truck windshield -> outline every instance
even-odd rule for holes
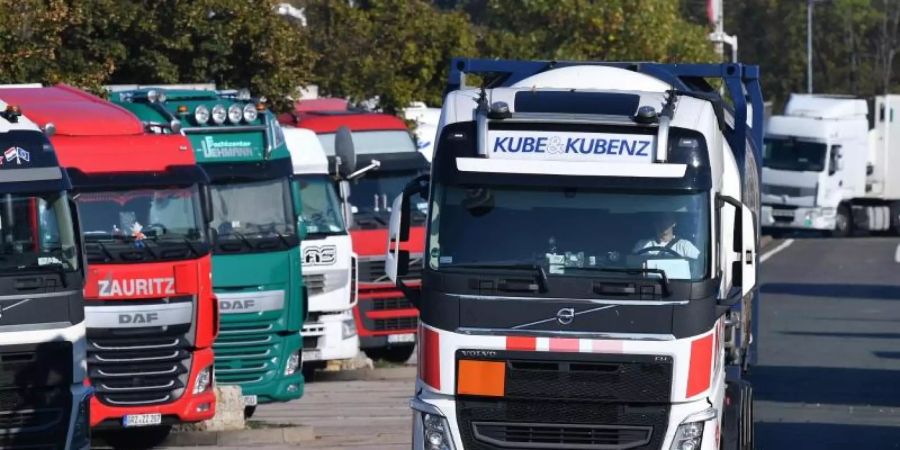
[[[239,251],[275,251],[294,246],[297,242],[296,227],[288,178],[246,181],[231,181],[223,183],[213,183],[212,188],[213,218],[211,225],[218,233],[216,250],[232,252]]]
[[[822,172],[825,168],[826,152],[827,148],[825,143],[786,138],[766,138],[764,142],[764,155],[763,166],[769,168],[778,170]]]
[[[491,266],[542,266],[549,276],[585,275],[595,271],[624,273],[621,269],[634,269],[635,275],[664,272],[669,279],[698,280],[708,276],[710,222],[708,193],[679,194],[665,193],[634,194],[574,188],[549,188],[464,186],[447,186],[437,185],[435,189],[429,240],[429,266],[435,270]]]
[[[302,214],[307,224],[307,231],[310,236],[342,234],[345,229],[341,214],[340,203],[329,175],[305,175],[297,177],[300,185],[303,209]]]
[[[350,201],[353,207],[354,217],[358,225],[365,227],[370,218],[385,216],[383,225],[387,225],[386,219],[389,214],[389,209],[395,197],[401,194],[407,183],[418,176],[420,172],[413,170],[384,172],[375,170],[351,182]],[[424,223],[424,212],[428,203],[420,203],[413,210],[413,222]]]
[[[397,153],[402,152],[415,152],[416,148],[415,144],[409,132],[405,130],[380,130],[376,131],[353,131],[352,136],[355,152],[361,154]],[[317,134],[327,155],[334,156],[334,149],[335,133]]]
[[[66,195],[59,193],[49,193],[29,195],[11,194],[0,194],[0,271],[7,273],[18,271],[39,271],[43,270],[60,271],[73,271],[78,269],[78,254],[71,215]]]
[[[114,190],[102,190],[82,192],[77,198],[82,215],[82,226],[86,244],[98,244],[107,249],[121,245],[145,250],[141,260],[162,258],[162,253],[168,253],[162,248],[177,247],[196,253],[194,245],[206,243],[206,236],[199,199],[199,188],[195,185],[187,187],[163,187],[154,189]]]

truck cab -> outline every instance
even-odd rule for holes
[[[43,448],[78,450],[90,448],[90,402],[92,390],[86,383],[86,348],[83,293],[85,264],[76,206],[69,195],[71,184],[67,174],[60,167],[53,147],[42,129],[24,115],[18,104],[4,101],[0,94],[0,362],[0,413],[4,418],[0,428],[0,448]],[[53,126],[45,130],[51,135]]]
[[[453,59],[430,176],[417,179],[393,202],[386,272],[420,309],[418,376],[413,399],[413,449],[596,448],[651,449],[752,449],[752,389],[740,375],[750,356],[749,320],[755,296],[759,207],[757,153],[762,137],[762,103],[756,68],[738,65],[675,65],[633,63],[512,61]],[[420,290],[409,289],[402,277],[410,257],[410,215],[416,195],[428,199],[426,256]],[[734,109],[706,81],[721,78]],[[468,75],[479,77],[481,88],[464,85]]]
[[[292,187],[293,169],[281,127],[264,102],[246,92],[223,92],[212,90],[144,87],[112,91],[112,101],[133,112],[149,127],[160,133],[184,135],[191,142],[197,161],[211,179],[213,245],[212,280],[221,313],[221,328],[214,346],[216,360],[215,375],[217,384],[242,386],[247,415],[252,415],[258,403],[289,401],[301,397],[303,392],[301,329],[308,311],[301,270],[300,244],[305,231],[300,219],[300,194]]]
[[[218,326],[217,308],[212,296],[208,223],[208,177],[195,161],[189,142],[181,136],[161,136],[146,132],[140,120],[126,110],[70,86],[60,85],[52,87],[7,87],[0,90],[0,96],[32,109],[30,118],[45,127],[52,123],[56,133],[50,138],[72,182],[81,216],[81,232],[84,237],[88,266],[84,290],[87,331],[87,361],[89,381],[96,391],[91,407],[91,427],[162,438],[173,424],[206,420],[215,414],[215,396],[212,390],[213,362],[212,345]]]
[[[328,170],[328,160],[319,140],[313,130],[284,126],[286,144],[291,153],[294,175],[294,183],[298,186],[302,201],[302,214],[307,232],[306,238],[301,245],[304,283],[307,288],[309,307],[309,317],[302,329],[304,371],[310,375],[315,368],[322,368],[332,361],[337,362],[355,357],[359,351],[359,341],[353,311],[357,302],[356,257],[353,252],[351,239],[342,214],[342,206],[334,185],[334,181]]]
[[[406,183],[427,170],[428,163],[417,149],[405,123],[399,118],[389,115],[348,110],[308,111],[300,103],[300,112],[279,116],[283,124],[312,130],[316,133],[329,160],[330,172],[337,178],[336,185],[349,210],[346,216],[353,244],[353,250],[358,256],[359,301],[354,311],[361,349],[372,359],[384,359],[395,362],[406,362],[413,352],[418,313],[414,307],[386,276],[384,269],[384,254],[390,210],[390,199],[401,192]],[[410,263],[411,272],[406,276],[410,286],[417,285],[424,241],[424,214],[418,211],[413,219],[412,238],[413,259]],[[350,132],[351,155],[339,155],[338,143],[341,128]]]

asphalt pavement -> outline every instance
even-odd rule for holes
[[[820,238],[796,239],[763,262],[760,312],[759,359],[751,374],[755,392],[757,450],[806,449],[900,449],[900,265],[897,261],[900,238],[861,237],[845,239]],[[767,246],[771,250],[784,243],[776,241]]]

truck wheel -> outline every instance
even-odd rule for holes
[[[837,210],[835,228],[831,233],[833,237],[845,237],[849,236],[852,230],[852,216],[850,208],[846,205],[840,205]]]
[[[384,360],[393,363],[402,364],[409,360],[413,353],[415,348],[412,344],[405,346],[396,346],[384,348],[376,348],[364,350],[367,356],[373,360]]]
[[[112,448],[116,450],[122,449],[139,450],[149,449],[160,446],[170,434],[172,426],[156,426],[153,427],[116,430],[101,434],[104,441]]]
[[[724,450],[754,450],[754,430],[752,386],[744,380],[727,383],[720,448]]]
[[[896,235],[900,235],[900,202],[894,202],[889,205],[890,216],[891,214],[890,221],[891,231]]]

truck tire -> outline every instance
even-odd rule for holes
[[[166,439],[170,433],[172,428],[171,426],[155,426],[152,427],[115,430],[100,434],[103,440],[112,448],[116,450],[142,450],[149,449],[160,446]]]
[[[853,219],[851,210],[847,204],[843,204],[838,206],[836,214],[835,224],[835,228],[831,233],[833,237],[846,237],[851,234],[853,227]]]
[[[720,448],[724,450],[754,450],[754,442],[753,394],[751,385],[744,380],[727,382]]]
[[[380,348],[364,349],[366,355],[374,361],[377,360],[384,360],[393,363],[402,364],[409,360],[415,349],[415,345],[406,345],[402,346],[395,346],[384,348]]]
[[[894,235],[900,235],[900,202],[895,201],[891,203],[889,207],[890,215],[890,229]]]

